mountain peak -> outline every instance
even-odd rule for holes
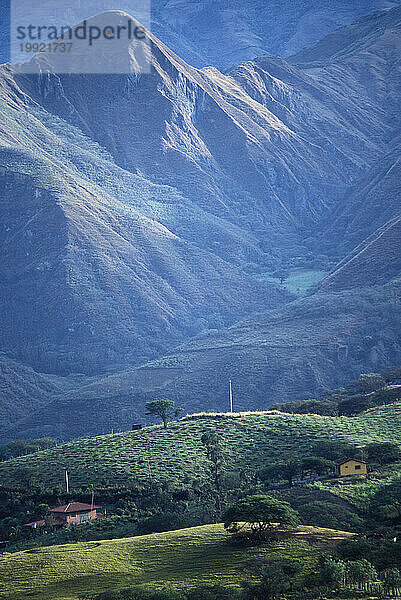
[[[77,74],[128,74],[134,72],[149,72],[151,63],[150,58],[150,41],[156,41],[148,30],[136,19],[124,11],[113,10],[103,12],[84,20],[69,28],[50,26],[41,28],[40,36],[42,49],[36,54],[32,60],[21,65],[20,70],[25,73],[42,73],[48,71],[56,73]],[[30,43],[31,34],[28,28],[23,28],[24,42]]]

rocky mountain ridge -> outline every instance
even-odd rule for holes
[[[313,48],[288,60],[265,55],[222,73],[215,68],[192,68],[150,33],[151,73],[107,76],[57,74],[37,60],[37,74],[9,65],[1,67],[0,182],[4,200],[0,241],[4,258],[0,272],[2,312],[4,319],[0,348],[20,368],[54,373],[51,390],[38,381],[38,401],[28,405],[24,391],[16,425],[2,429],[4,438],[45,433],[65,438],[104,431],[109,425],[126,427],[133,418],[141,418],[144,400],[168,394],[189,410],[224,407],[227,380],[236,376],[241,408],[266,408],[271,402],[298,399],[351,379],[362,371],[401,361],[401,343],[396,334],[399,317],[400,210],[397,181],[400,125],[396,104],[401,85],[399,65],[401,8],[396,8],[339,31]],[[263,275],[291,263],[305,266],[324,251],[323,261],[340,261],[312,295],[292,303],[293,296]],[[92,403],[93,421],[85,423],[88,401]],[[121,19],[118,11],[107,18]]]

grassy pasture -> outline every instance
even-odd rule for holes
[[[401,438],[401,402],[373,409],[357,417],[334,417],[315,415],[301,415],[272,412],[228,414],[202,414],[189,416],[170,424],[166,430],[157,425],[135,432],[127,432],[75,441],[50,450],[0,463],[0,483],[17,484],[28,479],[48,485],[63,484],[65,467],[69,470],[72,488],[94,484],[160,481],[168,480],[177,485],[188,485],[191,481],[202,478],[207,465],[205,451],[201,441],[202,434],[210,430],[217,433],[231,469],[237,471],[262,467],[268,461],[294,454],[302,456],[309,453],[311,446],[320,440],[337,439],[361,445],[374,441],[390,441],[398,443]]]
[[[298,296],[302,296],[306,294],[309,289],[323,279],[326,274],[326,271],[315,269],[293,269],[282,285],[286,289],[290,292]],[[261,274],[256,276],[257,279],[280,285],[280,279]]]
[[[258,556],[273,557],[303,558],[311,568],[315,565],[321,550],[316,546],[294,539],[261,546],[246,548],[231,545],[221,523],[126,539],[71,544],[38,549],[0,556],[0,600],[77,600],[85,594],[139,585],[158,588],[168,585],[177,588],[183,588],[206,584],[220,583],[229,586],[236,585],[247,576],[240,569],[247,559]],[[308,527],[298,529],[300,535],[320,537],[329,544],[350,534]]]

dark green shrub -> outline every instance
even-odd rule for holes
[[[357,532],[362,531],[364,527],[364,520],[354,512],[339,504],[332,503],[325,501],[316,500],[302,505],[298,507],[298,511],[304,524],[334,529],[355,531]]]
[[[239,590],[229,587],[224,586],[219,584],[213,585],[207,585],[199,586],[193,589],[187,590],[186,595],[187,600],[238,600],[240,596]]]

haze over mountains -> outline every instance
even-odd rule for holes
[[[233,378],[238,408],[265,408],[273,402],[304,398],[352,379],[360,373],[401,362],[400,159],[401,7],[366,17],[329,35],[317,45],[287,59],[264,55],[221,72],[215,66],[197,70],[186,63],[151,34],[151,74],[58,76],[37,61],[38,74],[27,74],[22,66],[2,65],[0,77],[0,184],[2,192],[0,299],[3,322],[0,341],[2,353],[3,439],[54,435],[65,439],[130,426],[132,419],[142,419],[144,400],[169,396],[188,410],[225,409],[227,381]],[[272,275],[276,269],[315,269],[317,264],[324,270],[334,266],[311,295],[296,300]],[[123,13],[110,12],[107,19],[118,21]]]
[[[136,18],[182,58],[195,67],[213,66],[224,69],[267,53],[272,55],[289,56],[321,40],[325,35],[374,11],[389,9],[400,4],[393,0],[355,0],[351,2],[344,0],[294,0],[285,4],[280,0],[253,0],[245,2],[234,0],[204,0],[200,2],[196,0],[101,0],[72,0],[66,4],[51,0],[44,0],[34,4],[29,0],[19,0],[13,4],[13,18],[22,17],[24,22],[35,24],[47,24],[55,15],[63,17],[64,25],[72,25],[107,10],[122,10]],[[0,28],[0,62],[5,62],[8,50],[6,31]],[[2,21],[6,21],[5,4],[0,13]]]

